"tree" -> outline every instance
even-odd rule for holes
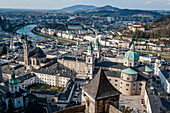
[[[3,47],[2,54],[7,54],[7,49],[6,44],[3,44]]]
[[[8,104],[8,108],[7,113],[14,113],[14,107],[11,99],[9,99]]]
[[[122,111],[125,113],[130,113],[130,110],[127,108],[126,108]]]

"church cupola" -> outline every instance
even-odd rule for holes
[[[93,48],[92,43],[91,41],[88,47],[88,55],[93,55]]]
[[[130,50],[125,53],[124,61],[124,65],[130,67],[137,67],[138,65],[139,55],[135,50],[135,46],[133,42],[130,47]]]
[[[15,74],[13,70],[11,74],[11,79],[9,81],[9,91],[12,93],[19,92],[19,83],[17,78],[15,78]]]
[[[130,51],[135,51],[135,46],[133,42],[130,47]]]
[[[98,37],[95,44],[94,55],[95,53],[95,58],[98,59],[98,62],[101,57],[101,54],[100,45]]]

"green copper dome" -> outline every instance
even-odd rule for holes
[[[19,83],[17,78],[15,78],[15,75],[14,70],[11,74],[11,79],[9,81],[9,85],[17,85]]]
[[[121,70],[122,73],[129,74],[138,74],[138,72],[130,68],[126,68],[128,69]]]
[[[152,72],[155,71],[151,68],[147,66],[145,66],[145,72]]]
[[[139,59],[139,56],[137,52],[132,51],[128,51],[127,53],[126,51],[125,58],[126,59],[136,61],[140,60]]]
[[[130,47],[130,50],[126,52],[125,57],[125,59],[134,61],[138,61],[139,60],[139,56],[137,52],[135,52],[135,46],[133,42]]]

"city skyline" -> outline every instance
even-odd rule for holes
[[[71,6],[76,5],[93,5],[99,7],[106,5],[111,5],[114,7],[122,8],[122,9],[126,8],[131,9],[136,9],[153,10],[170,10],[170,0],[137,0],[139,1],[133,0],[128,0],[130,1],[122,0],[105,0],[107,1],[101,0],[96,1],[94,0],[61,0],[63,1],[57,0],[17,0],[13,1],[9,0],[3,1],[5,0],[0,0],[0,8],[6,8],[23,9],[60,9]]]

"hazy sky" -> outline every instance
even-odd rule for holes
[[[170,10],[170,0],[0,0],[0,8],[17,8],[34,9],[58,9],[74,5],[93,5],[98,6],[111,5],[115,7],[123,8],[138,9],[157,9]]]

